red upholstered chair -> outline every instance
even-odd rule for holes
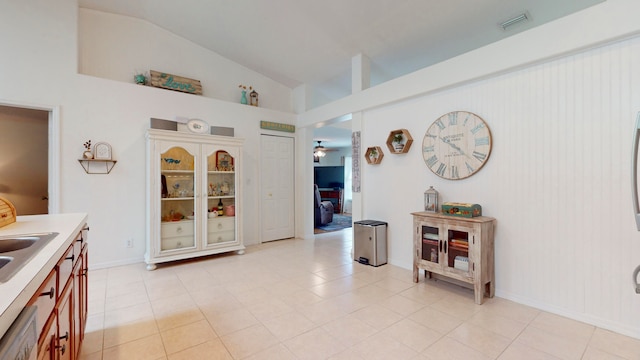
[[[325,225],[333,221],[334,207],[331,201],[322,201],[319,189],[317,185],[318,184],[314,184],[315,201],[314,202],[315,222],[314,226]]]

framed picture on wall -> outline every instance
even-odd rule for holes
[[[95,144],[94,149],[94,159],[99,160],[111,160],[112,158],[112,150],[111,146],[107,143],[103,142],[100,142]]]

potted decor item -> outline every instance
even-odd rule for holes
[[[247,86],[240,84],[239,87],[241,90],[241,96],[240,103],[243,104],[247,105],[248,104],[247,93]],[[253,90],[252,86],[250,86],[249,85],[248,90],[251,91]]]
[[[402,151],[404,147],[404,143],[402,142],[404,139],[403,135],[402,133],[398,133],[393,136],[394,150],[395,148],[396,152],[400,152]]]
[[[147,81],[147,78],[145,74],[143,73],[139,73],[134,75],[134,82],[137,84],[142,85],[146,85]]]
[[[83,144],[85,148],[85,150],[83,153],[83,159],[93,159],[93,154],[91,150],[91,140],[89,140]]]
[[[370,153],[369,151],[369,156],[371,160],[371,162],[372,160],[374,163],[378,156],[378,152],[376,148],[371,148]]]

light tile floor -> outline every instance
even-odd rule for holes
[[[284,240],[248,247],[245,255],[224,255],[163,265],[154,271],[146,271],[144,263],[91,271],[89,279],[89,317],[80,360],[110,359],[278,359],[418,359],[640,359],[640,340],[635,339],[499,298],[487,299],[483,305],[474,304],[472,291],[442,281],[422,280],[415,285],[410,271],[390,265],[375,267],[358,264],[351,259],[351,229],[316,235],[315,240]]]

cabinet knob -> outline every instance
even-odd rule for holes
[[[40,294],[39,296],[49,296],[50,300],[51,299],[54,297],[55,293],[55,289],[52,287],[51,287],[49,292],[45,292]]]
[[[70,257],[65,258],[65,260],[71,260],[73,263],[74,258],[75,260],[75,255],[71,255]]]
[[[176,231],[179,233],[183,231],[182,227],[178,227]]]
[[[60,340],[67,340],[69,339],[69,335],[68,331],[66,331],[64,336],[60,336],[59,339]]]
[[[220,223],[218,223],[217,227],[219,228],[217,229],[222,229],[223,225]]]
[[[66,344],[61,346],[56,346],[56,349],[60,349],[61,356],[62,354],[63,356],[66,350]]]

